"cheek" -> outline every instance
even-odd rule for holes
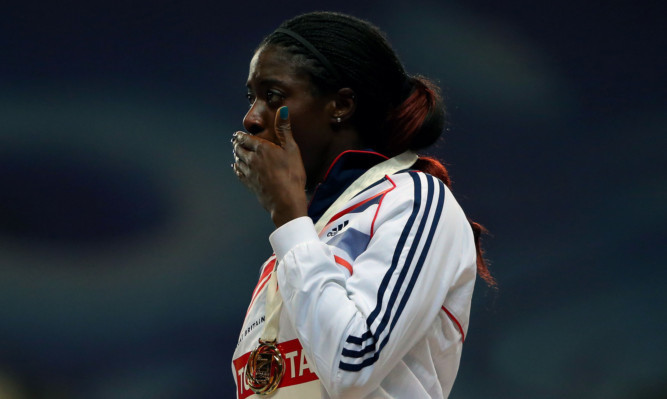
[[[298,145],[302,153],[306,153],[319,152],[323,145],[323,133],[320,127],[310,121],[295,117],[291,122],[292,133],[295,141]]]
[[[325,112],[325,104],[315,99],[310,98],[306,100],[287,104],[290,109],[292,133],[295,141],[299,147],[306,172],[312,179],[318,174],[324,163],[328,162],[327,158],[329,154],[332,141],[332,132]]]
[[[291,124],[293,136],[302,151],[318,152],[328,144],[329,128],[326,122],[322,117],[322,111],[319,107],[309,104],[309,106],[290,106]]]
[[[309,126],[303,125],[297,120],[292,122],[292,133],[294,140],[298,146],[303,160],[304,162],[304,166],[308,167],[311,162],[312,154],[317,151],[316,147],[312,141],[312,130],[309,134]]]
[[[306,121],[293,120],[292,127],[293,137],[299,148],[306,173],[309,179],[313,179],[320,175],[323,168],[328,168],[328,160],[330,145],[330,139],[326,130],[323,130],[320,124],[302,123]]]

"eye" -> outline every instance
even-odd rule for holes
[[[247,92],[246,97],[249,103],[249,106],[252,106],[254,103],[256,98],[252,93],[248,93]]]
[[[266,94],[267,102],[267,103],[272,106],[280,106],[285,98],[285,96],[278,92],[269,90]]]

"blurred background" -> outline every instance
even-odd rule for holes
[[[667,398],[667,357],[664,250],[667,193],[664,5],[657,1],[631,2],[449,0],[445,1],[338,1],[334,7],[303,0],[294,2],[130,1],[98,2],[68,0],[57,2],[15,2],[0,9],[0,398],[234,398],[231,357],[260,264],[270,255],[271,222],[254,198],[236,180],[229,167],[232,161],[230,135],[242,128],[248,63],[258,42],[285,19],[303,12],[324,9],[351,13],[374,22],[385,31],[410,72],[438,79],[449,106],[451,129],[431,152],[445,160],[453,177],[455,195],[470,217],[484,224],[491,232],[484,243],[500,288],[494,292],[478,282],[461,367],[451,398]]]

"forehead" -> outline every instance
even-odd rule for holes
[[[249,86],[262,84],[269,82],[278,81],[282,83],[297,86],[303,88],[310,88],[310,80],[308,76],[298,68],[295,57],[283,48],[274,46],[263,46],[257,50],[251,60],[249,70],[247,85]]]

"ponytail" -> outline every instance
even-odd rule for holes
[[[427,79],[420,76],[407,77],[407,85],[411,88],[409,94],[405,100],[389,114],[386,123],[388,135],[388,144],[385,150],[388,155],[396,155],[408,149],[415,150],[423,149],[435,143],[440,136],[445,126],[445,108],[437,86]]]
[[[484,251],[481,245],[481,234],[488,234],[488,231],[480,224],[468,219],[469,222],[473,231],[477,255],[477,273],[487,284],[489,286],[493,288],[497,288],[497,283],[495,279],[491,274],[488,268],[488,264],[487,260],[483,258]]]
[[[390,113],[387,122],[389,137],[388,143],[384,150],[387,155],[395,155],[407,150],[418,150],[432,145],[440,136],[444,128],[445,120],[445,109],[437,87],[428,80],[422,77],[410,77],[410,82],[415,86],[403,103]],[[488,269],[488,262],[483,258],[484,253],[481,243],[481,236],[489,232],[480,224],[468,219],[472,229],[476,249],[477,273],[489,286],[494,288],[498,285]],[[420,156],[413,168],[438,178],[451,189],[451,179],[445,166],[437,158]]]

